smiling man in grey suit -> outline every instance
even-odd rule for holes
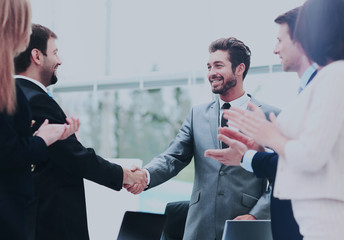
[[[205,150],[212,148],[221,148],[222,144],[218,141],[217,137],[223,111],[223,106],[226,102],[233,106],[246,109],[250,100],[262,108],[267,115],[272,111],[278,114],[278,110],[270,106],[260,103],[244,91],[243,82],[250,65],[250,49],[241,41],[232,37],[225,39],[219,39],[210,44],[209,50],[210,54],[208,64],[208,77],[213,93],[219,94],[219,99],[207,104],[196,106],[192,108],[189,115],[184,122],[179,132],[166,151],[156,157],[144,168],[149,178],[148,189],[158,185],[177,175],[194,157],[195,167],[195,176],[192,194],[184,234],[184,240],[208,240],[221,239],[223,231],[225,220],[230,219],[244,220],[269,219],[269,209],[270,193],[267,180],[256,178],[254,174],[239,167],[226,166],[211,158],[204,157]],[[142,189],[136,189],[135,186],[127,189],[134,193],[139,193]]]

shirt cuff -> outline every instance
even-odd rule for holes
[[[147,188],[149,186],[150,182],[150,174],[148,170],[144,168],[142,169],[146,172],[147,178]]]
[[[247,151],[246,151],[242,159],[241,166],[241,167],[250,172],[253,172],[252,164],[252,160],[254,156],[257,152],[258,151],[253,150],[249,150]]]

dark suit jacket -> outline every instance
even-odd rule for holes
[[[263,152],[257,152],[252,160],[252,167],[254,170],[255,175],[260,178],[268,178],[270,182],[274,182],[275,176],[276,176],[278,159],[278,154],[274,152],[273,153]]]
[[[82,240],[89,239],[87,224],[84,185],[83,178],[87,179],[115,190],[121,190],[123,182],[123,172],[120,166],[109,162],[97,155],[93,149],[83,147],[74,134],[65,140],[56,142],[48,148],[49,152],[49,158],[47,162],[37,165],[33,174],[36,199],[32,206],[35,210],[36,214],[36,225],[35,232],[36,240],[62,240]],[[36,122],[34,128],[37,128],[45,119],[49,119],[49,123],[65,123],[66,116],[63,111],[59,106],[47,93],[34,83],[24,79],[17,79],[17,83],[21,87],[29,102],[33,114],[33,118]]]
[[[30,168],[32,162],[43,161],[48,157],[47,147],[42,138],[38,137],[32,137],[31,124],[31,113],[29,109],[28,103],[22,91],[17,88],[17,108],[15,114],[10,116],[4,112],[0,113],[0,239],[20,240],[27,239],[27,225],[28,205],[33,195],[33,186]]]
[[[271,197],[271,218],[272,230],[274,239],[283,240],[299,240],[303,239],[303,238],[299,231],[299,227],[294,217],[292,208],[290,200],[280,200],[272,196]],[[254,156],[252,160],[252,166],[253,170],[257,177],[263,178],[267,178],[271,181],[274,181],[277,172],[278,154],[274,153],[261,152],[257,152]]]

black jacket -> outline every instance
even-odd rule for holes
[[[31,114],[28,103],[22,91],[17,87],[17,107],[14,115],[9,115],[4,112],[0,113],[0,239],[23,240],[27,239],[28,221],[28,205],[33,196],[33,183],[31,175],[31,163],[35,163],[45,161],[48,156],[47,148],[42,138],[32,136],[31,123]]]
[[[87,224],[85,197],[83,178],[87,179],[115,190],[119,190],[122,188],[123,174],[122,168],[118,165],[109,162],[97,155],[93,149],[83,147],[74,134],[65,140],[56,142],[48,148],[49,156],[48,161],[41,164],[37,164],[33,173],[36,201],[32,204],[36,217],[36,225],[34,234],[36,240],[84,240],[89,239]],[[30,81],[23,79],[16,79],[17,83],[21,87],[29,102],[32,112],[33,118],[36,122],[34,130],[46,119],[51,123],[65,123],[66,116],[60,107],[45,91],[35,84]]]

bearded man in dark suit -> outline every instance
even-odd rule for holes
[[[85,196],[83,178],[87,179],[117,191],[121,190],[123,184],[143,184],[146,182],[145,176],[135,173],[116,164],[108,162],[96,154],[93,149],[84,147],[77,139],[75,134],[63,141],[59,141],[49,147],[49,160],[43,163],[32,166],[36,199],[32,206],[33,218],[30,236],[37,240],[62,240],[85,240],[89,239],[87,223]],[[61,62],[57,53],[58,50],[55,43],[57,35],[44,26],[33,24],[29,46],[25,51],[15,58],[16,81],[28,100],[32,111],[33,118],[36,122],[33,131],[46,119],[51,123],[65,123],[66,116],[56,101],[50,97],[46,87],[57,82],[56,71]],[[142,189],[147,186],[142,185]]]

